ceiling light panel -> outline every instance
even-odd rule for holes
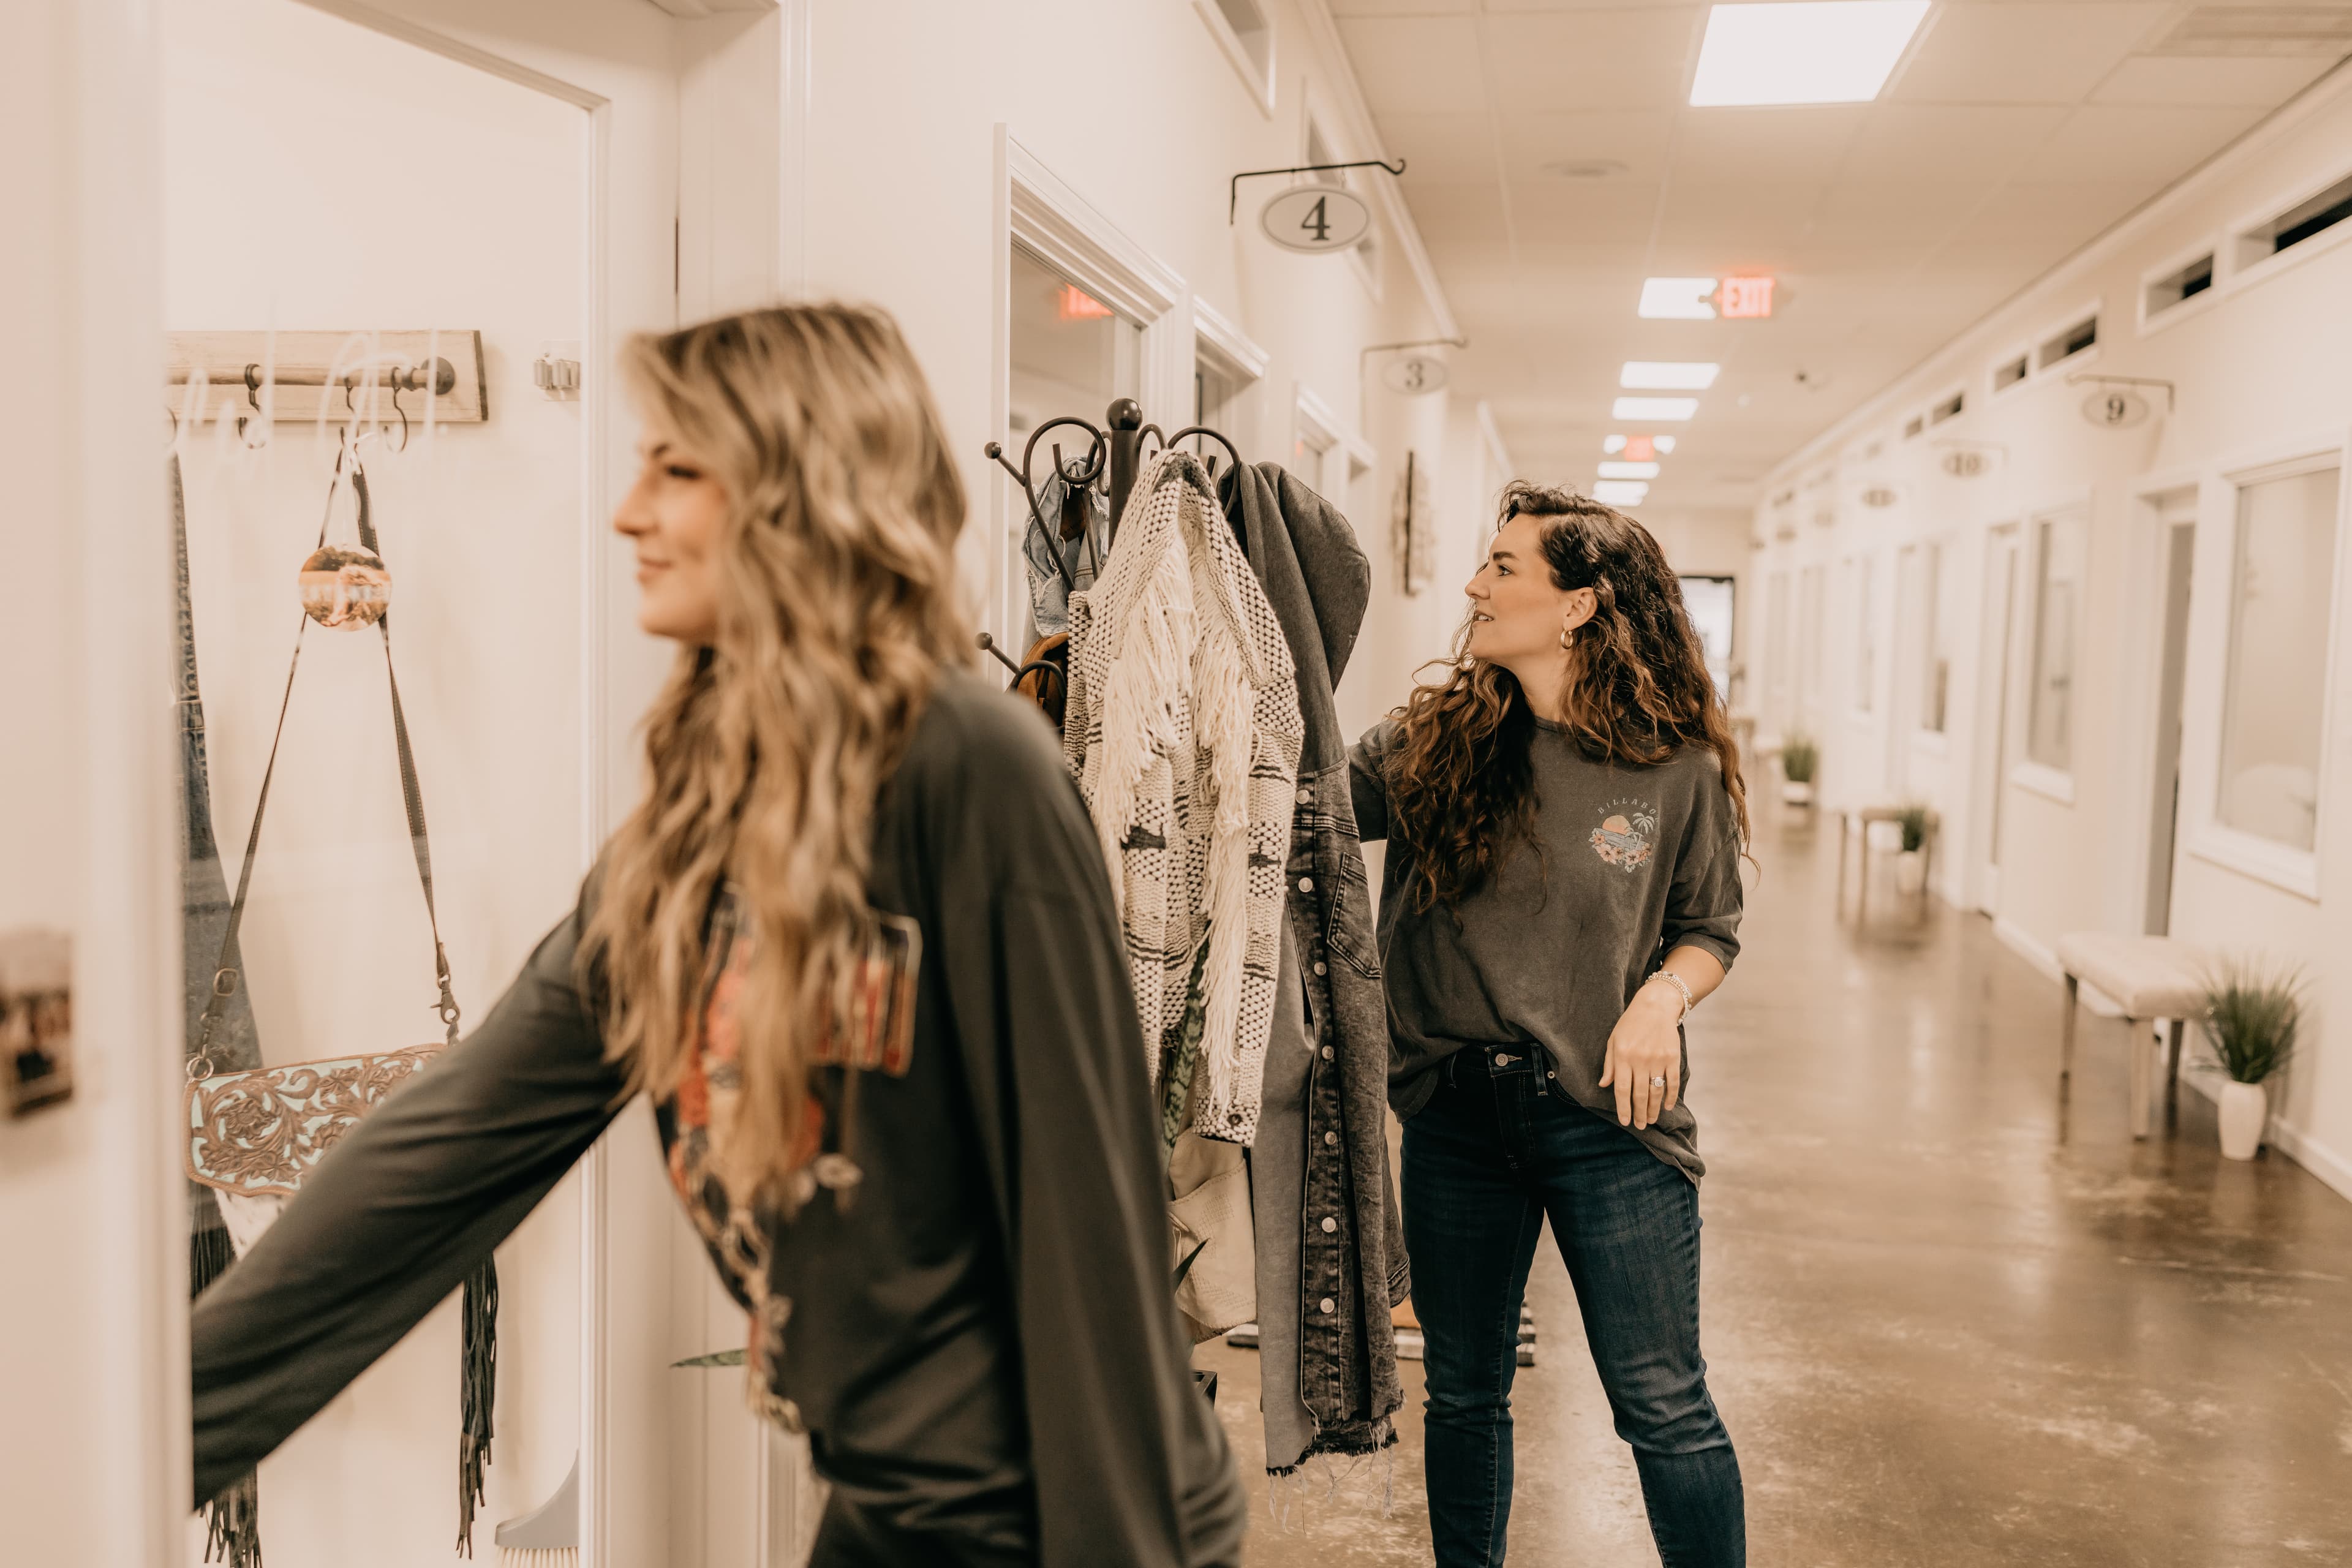
[[[1929,0],[1794,0],[1790,3],[1716,5],[1712,8],[1688,103],[1695,107],[1866,102],[1875,99],[1929,10]]]
[[[1660,474],[1661,465],[1654,461],[1603,461],[1598,465],[1598,476],[1603,479],[1626,480],[1644,480],[1655,479]]]
[[[1671,435],[1659,435],[1652,437],[1652,444],[1655,452],[1660,455],[1671,455],[1676,447],[1676,437]]]
[[[1701,391],[1712,387],[1719,373],[1719,364],[1710,362],[1624,362],[1621,374],[1621,387],[1635,390]]]
[[[1713,300],[1719,280],[1711,278],[1649,278],[1644,280],[1638,312],[1643,319],[1712,320],[1718,314]]]
[[[1611,434],[1604,438],[1603,447],[1604,452],[1613,456],[1625,450],[1628,443],[1628,437],[1622,434]]]
[[[1696,416],[1699,400],[1693,397],[1620,396],[1612,403],[1612,419],[1627,421],[1685,422]]]
[[[1650,487],[1641,481],[1601,479],[1593,484],[1591,499],[1605,505],[1619,506],[1638,505],[1643,501]]]

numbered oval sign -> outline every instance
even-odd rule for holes
[[[2110,389],[2093,393],[2082,405],[2083,416],[2089,422],[2103,428],[2122,429],[2138,426],[2149,416],[2151,410],[2148,401],[2134,391]]]
[[[1336,186],[1307,185],[1283,192],[1270,199],[1262,210],[1261,222],[1265,234],[1277,245],[1293,251],[1318,254],[1349,249],[1364,238],[1370,229],[1371,218],[1367,204],[1349,191]]]
[[[1446,384],[1448,377],[1447,366],[1444,361],[1421,355],[1412,355],[1391,361],[1382,370],[1383,383],[1390,390],[1408,395],[1433,393],[1441,389]]]

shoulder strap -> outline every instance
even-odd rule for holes
[[[209,1047],[228,1000],[236,994],[242,980],[234,958],[257,857],[257,847],[304,636],[310,618],[307,611],[301,614],[269,755],[257,798],[213,983],[188,1069],[191,1079],[211,1075]],[[426,830],[418,780],[392,663],[388,611],[377,623],[383,640],[395,741],[412,842],[431,926],[439,996],[436,1005],[452,1047],[457,1043],[459,1016],[445,949],[437,930]],[[337,475],[331,484],[318,542],[322,548],[331,517],[335,492],[342,479],[342,461],[348,461],[351,481],[359,510],[358,527],[362,545],[380,557],[363,470],[353,455],[339,462]]]

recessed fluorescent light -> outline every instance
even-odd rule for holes
[[[1621,396],[1613,401],[1612,418],[1622,421],[1683,422],[1695,417],[1699,400],[1694,397],[1663,397]]]
[[[1626,461],[1603,461],[1598,465],[1598,475],[1601,479],[1621,480],[1643,480],[1655,479],[1660,474],[1661,465],[1655,462]]]
[[[1719,373],[1719,364],[1705,362],[1625,362],[1621,372],[1621,386],[1631,389],[1654,390],[1706,390],[1713,385]]]
[[[1676,437],[1671,435],[1659,435],[1652,438],[1654,450],[1661,455],[1672,455],[1676,444]]]
[[[1649,487],[1646,483],[1630,480],[1601,479],[1594,484],[1591,499],[1607,505],[1638,505],[1645,499]]]
[[[1717,289],[1717,278],[1649,278],[1644,280],[1638,314],[1645,319],[1677,319],[1713,320],[1718,315],[1712,299]]]
[[[1604,452],[1612,456],[1623,451],[1627,445],[1628,437],[1622,434],[1612,434],[1604,438],[1603,447]]]
[[[1718,4],[1712,7],[1689,101],[1693,107],[1865,102],[1875,99],[1930,8],[1928,0],[1797,0],[1793,3]]]

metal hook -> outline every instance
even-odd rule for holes
[[[396,376],[392,380],[391,392],[392,405],[400,417],[401,439],[399,446],[395,447],[387,446],[387,451],[396,454],[404,453],[409,442],[411,430],[409,418],[400,402],[401,386],[400,379]]]

